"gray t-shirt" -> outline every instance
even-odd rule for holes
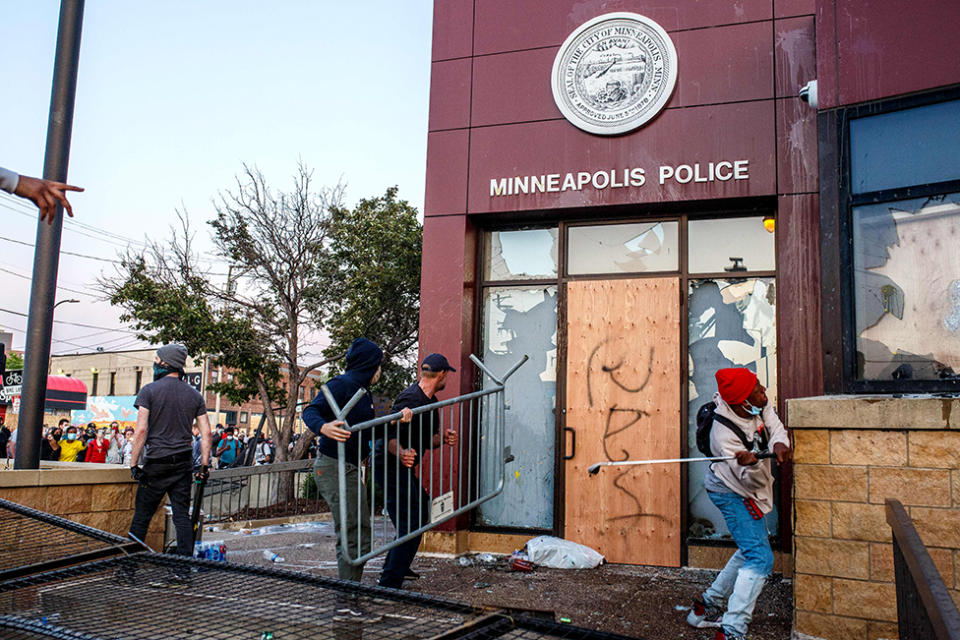
[[[187,383],[174,376],[167,376],[142,387],[134,404],[149,411],[145,455],[148,460],[192,450],[192,426],[196,418],[207,413],[203,396]]]

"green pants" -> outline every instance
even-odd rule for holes
[[[360,582],[363,572],[363,564],[355,566],[347,563],[341,540],[341,529],[345,528],[348,544],[349,556],[355,558],[371,549],[370,511],[365,488],[361,482],[359,467],[346,462],[346,493],[343,497],[346,501],[346,522],[341,520],[338,472],[338,460],[320,453],[317,457],[314,466],[315,479],[320,494],[330,507],[334,519],[339,578]]]

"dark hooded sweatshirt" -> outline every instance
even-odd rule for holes
[[[347,415],[346,420],[349,425],[353,426],[375,417],[372,395],[366,389],[382,360],[383,352],[376,344],[365,338],[357,338],[352,343],[346,355],[346,371],[325,384],[341,409],[351,399],[358,389],[362,388],[367,392]],[[323,424],[337,419],[329,404],[321,391],[303,412],[304,424],[318,435]],[[368,455],[374,429],[368,429],[361,433],[353,433],[345,443],[346,460],[354,465]],[[335,440],[320,435],[318,448],[319,452],[332,458],[338,458],[338,448]]]

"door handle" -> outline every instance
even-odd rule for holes
[[[571,439],[572,449],[570,455],[564,455],[563,458],[565,460],[570,460],[575,457],[576,447],[576,432],[573,428],[569,427],[564,427],[564,432],[570,432],[572,435]],[[566,451],[566,445],[565,448]]]

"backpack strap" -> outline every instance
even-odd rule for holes
[[[753,443],[748,440],[746,435],[741,428],[729,419],[717,413],[714,413],[714,420],[719,422],[734,432],[738,437],[747,451],[751,451],[753,447]]]

